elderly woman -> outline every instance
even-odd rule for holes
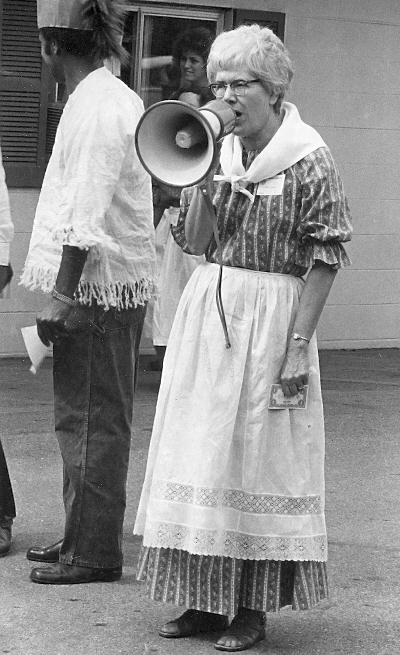
[[[214,95],[228,103],[236,114],[236,127],[222,144],[220,174],[199,184],[190,194],[184,190],[175,238],[187,252],[205,253],[207,262],[196,269],[182,296],[166,355],[144,485],[135,530],[143,538],[138,577],[147,580],[151,598],[188,607],[182,616],[166,624],[159,634],[171,638],[225,630],[215,645],[217,651],[244,651],[266,637],[266,614],[288,605],[306,611],[327,597],[327,542],[324,512],[324,426],[315,328],[338,269],[350,263],[341,243],[351,238],[350,216],[343,186],[330,152],[317,132],[302,121],[295,106],[282,100],[292,77],[292,66],[287,50],[271,30],[253,24],[217,36],[209,56],[208,73]],[[229,344],[225,340],[215,301],[219,264],[223,263],[222,294]],[[270,408],[271,388],[281,384],[281,408]],[[297,409],[285,405],[300,399]]]

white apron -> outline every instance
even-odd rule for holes
[[[309,349],[310,371],[308,406],[306,410],[267,410],[271,384],[278,382],[303,284],[303,280],[288,275],[272,274],[228,267],[223,268],[222,295],[232,348],[227,350],[215,300],[215,293],[219,266],[207,263],[196,269],[184,291],[172,329],[165,359],[144,485],[134,531],[143,536],[143,546],[182,549],[194,554],[226,556],[239,559],[324,561],[328,558],[324,510],[324,427],[316,336],[312,338]]]

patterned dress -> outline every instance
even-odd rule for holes
[[[215,183],[214,198],[223,263],[222,295],[232,348],[226,349],[214,297],[219,271],[219,251],[213,237],[206,253],[207,262],[195,271],[182,296],[167,348],[144,484],[134,532],[144,536],[137,577],[147,581],[149,594],[153,599],[214,613],[235,614],[239,605],[263,611],[277,611],[288,603],[295,609],[308,609],[327,596],[327,542],[324,513],[324,426],[316,336],[312,337],[309,348],[310,371],[308,405],[304,411],[268,410],[268,391],[278,381],[304,283],[302,277],[317,259],[337,269],[350,264],[342,243],[351,239],[350,215],[340,176],[328,148],[319,148],[286,170],[281,195],[257,194],[257,184],[246,187],[253,197],[233,190],[228,182]],[[190,201],[190,189],[183,194],[180,218],[173,234],[183,250],[189,251],[184,234],[184,223]],[[257,153],[243,154],[246,170]]]

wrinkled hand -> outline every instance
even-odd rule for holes
[[[308,385],[309,373],[308,344],[299,343],[301,344],[291,344],[288,349],[281,372],[281,384],[284,395],[288,397],[296,395],[307,383]]]
[[[61,301],[52,297],[44,308],[37,316],[36,320],[38,335],[44,345],[49,346],[50,342],[55,343],[69,335],[66,329],[66,321],[71,311],[72,307]]]

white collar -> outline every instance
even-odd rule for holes
[[[220,160],[223,174],[214,176],[215,181],[229,181],[235,191],[240,191],[252,197],[245,188],[248,183],[256,183],[272,177],[290,167],[315,150],[326,145],[320,135],[315,129],[303,122],[295,105],[284,101],[282,105],[283,117],[282,124],[266,147],[258,154],[246,172],[242,162],[242,154],[243,148],[239,137],[229,134],[223,141]]]

